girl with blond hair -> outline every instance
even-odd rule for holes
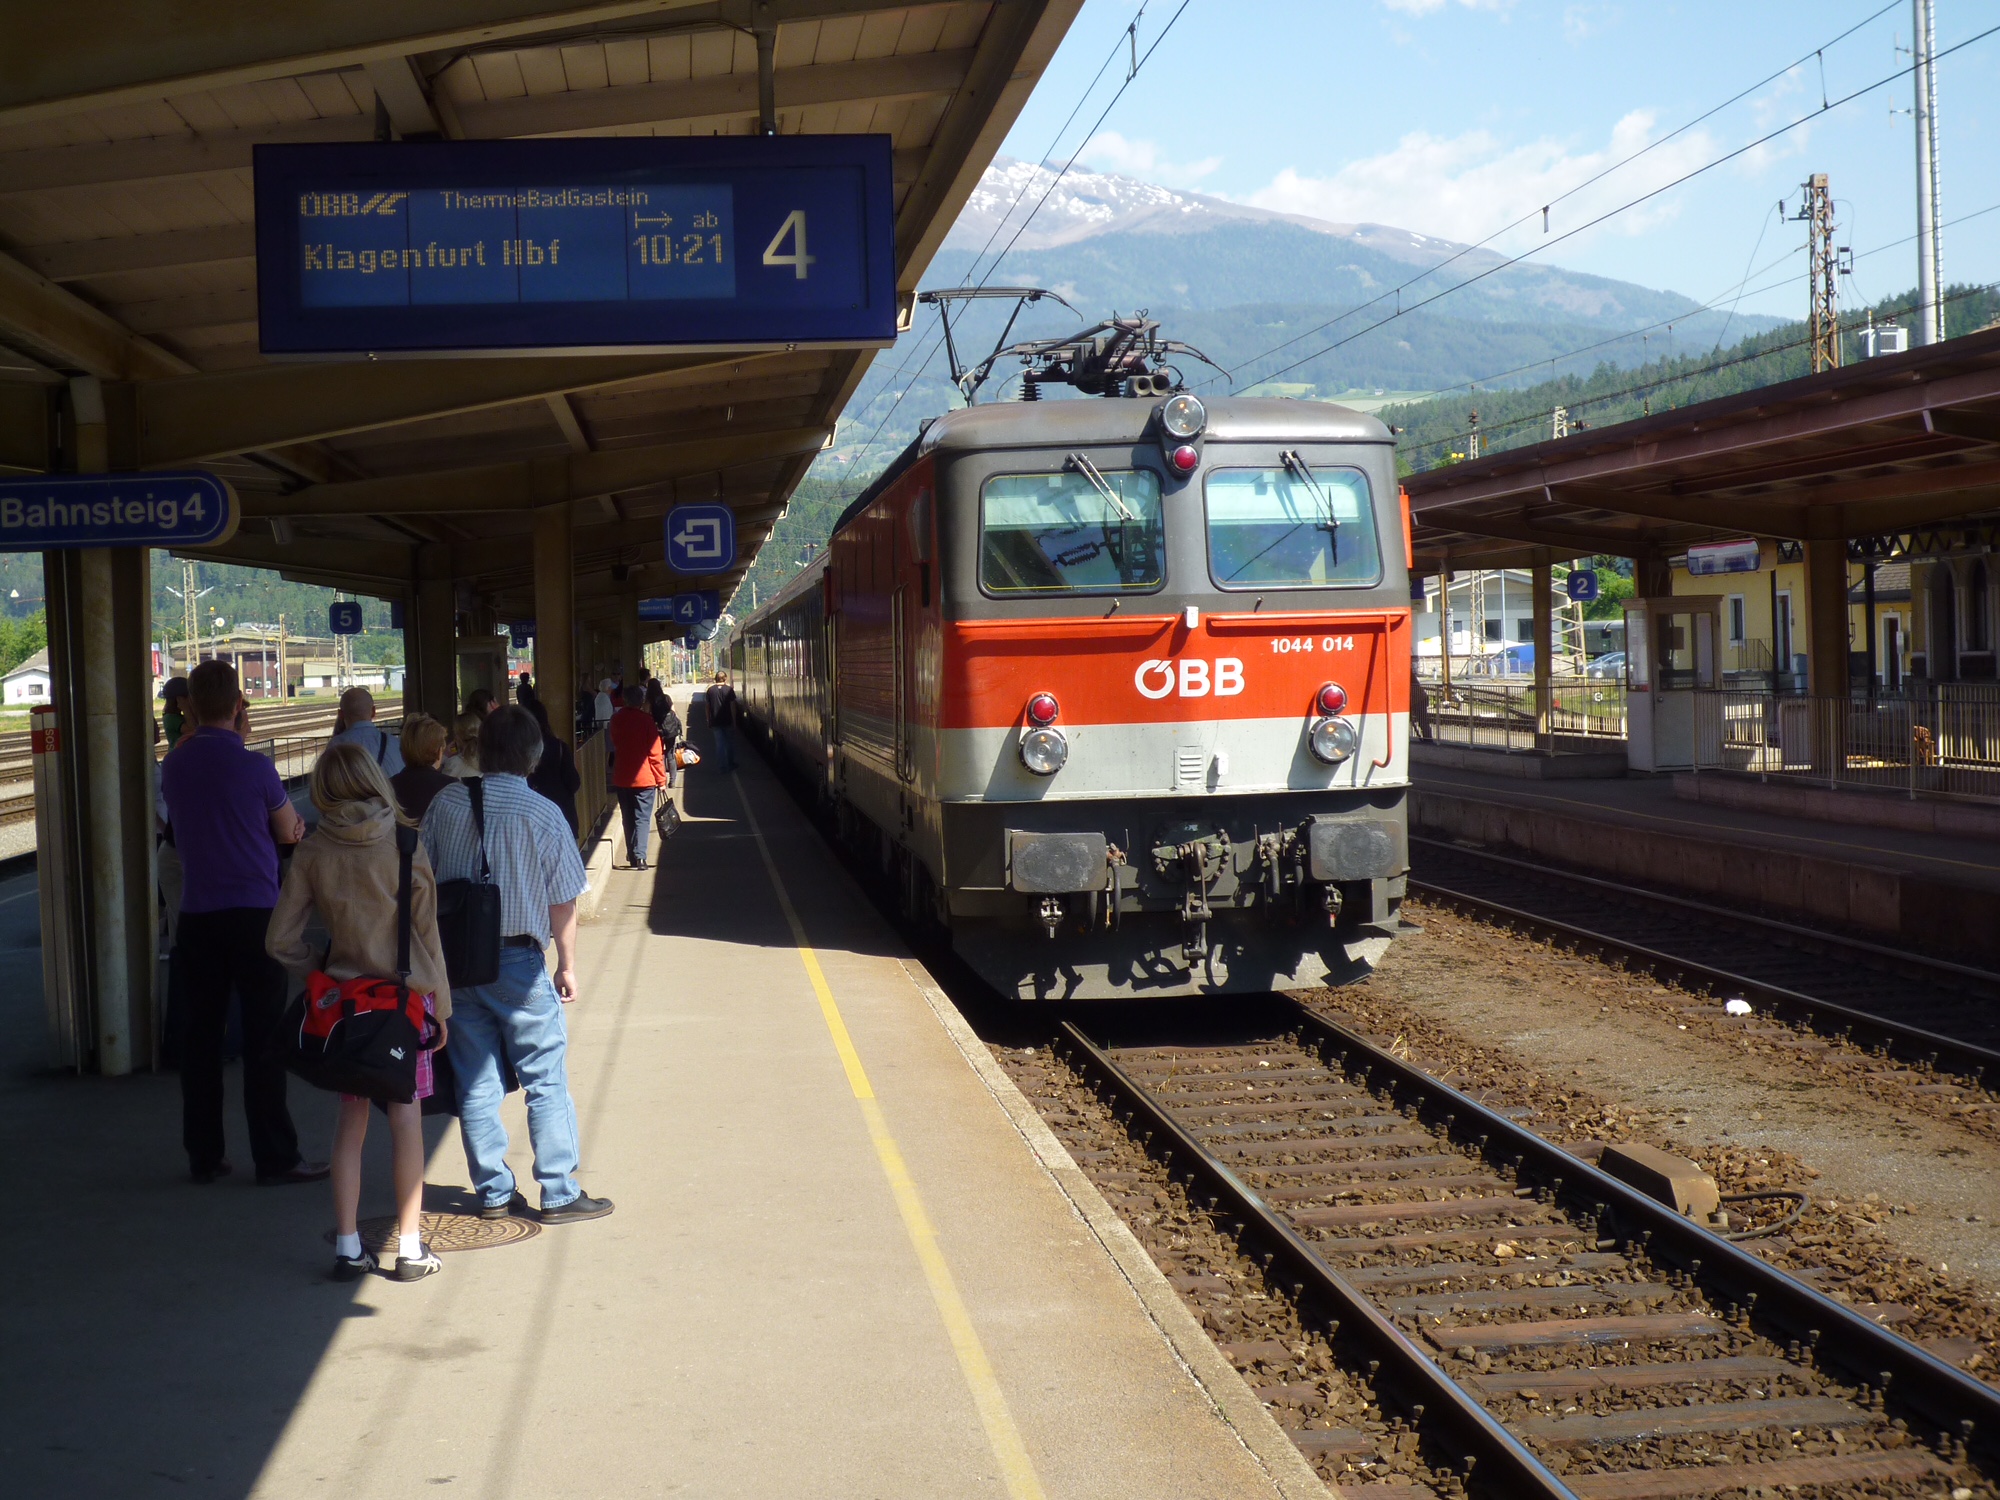
[[[320,815],[317,827],[296,849],[267,932],[266,949],[301,985],[316,967],[337,981],[397,973],[399,858],[396,827],[415,825],[401,811],[388,778],[372,756],[352,743],[330,744],[313,769],[309,794]],[[421,1238],[421,1205],[425,1154],[419,1102],[433,1091],[431,1056],[427,1049],[418,1059],[416,1096],[408,1103],[386,1103],[391,1131],[399,1234],[394,1279],[411,1282],[435,1273],[442,1265]],[[370,1100],[342,1094],[330,1167],[336,1220],[335,1279],[352,1280],[379,1269],[376,1258],[359,1243],[358,1224],[362,1150],[369,1120]],[[442,1047],[452,1004],[436,919],[436,887],[431,865],[420,841],[411,859],[409,990],[425,996],[425,1009],[438,1022],[428,1047]],[[309,919],[315,916],[329,937],[322,960],[304,938]]]

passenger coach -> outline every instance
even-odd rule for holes
[[[1407,529],[1388,430],[1372,418],[1326,403],[1252,399],[1200,400],[1180,396],[1027,401],[969,407],[938,418],[841,517],[825,554],[738,630],[732,654],[749,720],[832,813],[843,835],[897,880],[909,915],[947,928],[954,948],[1000,991],[1026,998],[1150,997],[1297,988],[1350,979],[1376,962],[1396,929],[1405,886],[1411,632]]]

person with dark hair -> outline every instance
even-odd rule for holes
[[[575,970],[576,902],[589,886],[573,835],[550,800],[533,792],[527,782],[542,756],[543,732],[531,712],[511,705],[494,711],[481,730],[481,812],[475,821],[469,786],[457,785],[438,794],[424,820],[422,836],[438,881],[488,878],[500,891],[502,946],[499,978],[492,984],[455,987],[448,1054],[459,1085],[462,1141],[482,1217],[501,1220],[526,1204],[506,1160],[509,1140],[500,1116],[503,1062],[511,1065],[523,1086],[544,1226],[604,1217],[613,1211],[611,1200],[585,1195],[575,1177],[580,1160],[576,1110],[567,1086],[565,1006],[579,997]],[[544,956],[551,939],[557,949],[553,979]]]
[[[538,697],[530,696],[522,704],[533,716],[542,733],[543,743],[541,758],[528,780],[528,786],[555,804],[569,826],[573,837],[581,833],[575,797],[581,783],[571,746],[553,733],[546,707]]]
[[[475,715],[483,720],[494,710],[498,702],[495,694],[488,689],[480,688],[473,691],[466,699],[464,710],[466,714]]]
[[[735,739],[739,708],[734,690],[725,671],[718,671],[705,693],[708,722],[714,741],[718,769],[734,772],[736,768]]]
[[[629,869],[640,871],[647,869],[647,855],[654,801],[666,781],[662,736],[651,715],[646,711],[646,690],[634,684],[623,689],[623,705],[611,718],[608,734],[615,754],[611,779],[621,810]]]
[[[286,1073],[274,1044],[286,1001],[285,970],[265,952],[265,937],[279,894],[279,844],[297,844],[305,829],[272,762],[243,744],[244,706],[236,670],[227,662],[210,659],[190,673],[189,694],[196,728],[161,767],[161,796],[183,866],[181,912],[175,947],[187,1011],[181,1068],[185,1145],[194,1182],[211,1183],[233,1170],[225,1157],[223,1043],[232,987],[241,1002],[244,1102],[257,1181],[269,1185],[321,1180],[328,1175],[327,1163],[303,1161],[286,1100]]]

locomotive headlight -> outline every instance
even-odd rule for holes
[[[1353,723],[1347,719],[1330,717],[1318,720],[1311,727],[1308,737],[1309,748],[1316,758],[1329,765],[1339,765],[1354,755],[1359,743],[1359,735]]]
[[[1028,770],[1039,775],[1050,776],[1059,771],[1066,762],[1068,751],[1066,738],[1060,729],[1043,727],[1030,730],[1022,736],[1019,745],[1020,758]]]
[[[1173,438],[1183,440],[1191,439],[1199,435],[1205,427],[1206,413],[1203,404],[1194,396],[1184,393],[1171,397],[1160,409],[1160,418],[1163,429]]]

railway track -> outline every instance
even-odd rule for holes
[[[254,701],[251,707],[252,745],[303,738],[331,730],[338,706],[332,701],[259,707]],[[0,733],[0,785],[28,783],[33,779],[33,766],[30,736],[27,732]],[[35,800],[32,791],[0,797],[0,827],[34,820]],[[401,700],[378,700],[378,717],[391,729],[400,719]],[[280,766],[288,774],[295,774],[298,768]]]
[[[1507,924],[1719,995],[1742,998],[1766,1014],[1991,1088],[2000,1088],[2000,975],[1925,955],[1456,845],[1412,836],[1420,864],[1410,883],[1411,892],[1486,920]]]
[[[1992,1496],[2000,1451],[2000,1394],[1366,1039],[1284,999],[1256,1040],[1142,1036],[1108,1047],[1068,1022],[1056,1050],[1150,1154],[1252,1257],[1331,1348],[1335,1369],[1283,1343],[1224,1346],[1306,1453],[1353,1481],[1418,1472],[1435,1491],[1608,1500],[1660,1500],[1808,1486],[1821,1494]]]

